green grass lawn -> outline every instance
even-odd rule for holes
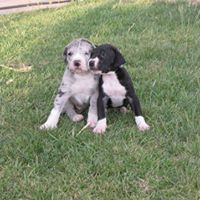
[[[120,200],[139,199],[194,200],[200,199],[200,126],[199,120],[200,114],[200,5],[191,5],[187,2],[161,2],[138,0],[114,0],[93,0],[72,3],[64,8],[39,11],[29,13],[0,16],[0,183],[0,199],[10,200],[14,199],[57,200],[63,199],[90,200]],[[73,39],[83,36],[98,44],[105,43],[111,43],[118,47],[126,59],[126,67],[132,78],[146,118],[151,127],[150,131],[142,133],[137,130],[131,112],[122,115],[110,110],[108,117],[109,130],[103,135],[94,135],[90,129],[77,134],[86,122],[75,124],[63,115],[57,129],[50,131],[39,131],[37,127],[45,121],[52,107],[55,95],[64,71],[64,64],[62,56],[64,46]],[[33,68],[26,72],[21,72],[16,66],[23,64],[29,65]]]

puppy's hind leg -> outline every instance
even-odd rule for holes
[[[129,102],[126,98],[123,103],[123,106],[119,108],[119,111],[124,114],[128,112],[128,106]]]
[[[77,114],[71,101],[69,100],[68,100],[65,105],[64,110],[68,116],[73,122],[77,122],[83,120],[84,118],[84,116],[80,114]]]
[[[128,112],[128,111],[127,107],[123,106],[119,108],[119,111],[124,114]]]
[[[132,110],[135,114],[135,120],[137,127],[140,131],[144,131],[150,129],[150,127],[145,121],[144,117],[142,116],[142,112],[139,100],[135,93],[134,89],[133,88],[129,88],[128,95],[128,99]]]

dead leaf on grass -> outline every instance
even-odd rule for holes
[[[18,72],[28,72],[32,70],[32,65],[30,64],[19,63],[15,64],[3,65],[0,65],[0,67],[4,68]]]
[[[14,81],[13,79],[8,79],[10,80],[6,81],[6,85],[8,85]]]

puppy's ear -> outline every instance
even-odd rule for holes
[[[68,46],[69,45],[65,46],[63,54],[65,64],[66,62],[67,64],[67,54],[68,50]]]
[[[63,56],[67,56],[68,46],[65,46],[63,54]]]
[[[115,53],[114,65],[115,67],[119,67],[124,64],[125,64],[125,59],[124,58],[117,48],[113,47],[113,49]]]
[[[84,38],[80,38],[80,41],[84,41],[88,43],[94,48],[96,48],[96,45],[89,41],[88,39]]]

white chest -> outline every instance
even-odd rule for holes
[[[77,102],[77,103],[82,104],[82,103],[86,103],[88,102],[91,95],[93,94],[97,87],[97,82],[92,74],[87,74],[89,75],[78,77],[80,76],[75,76],[76,81],[72,84],[70,90],[71,88],[72,95]]]
[[[71,92],[74,94],[91,94],[97,86],[96,80],[95,80],[93,75],[91,74],[86,75],[88,76],[84,75],[86,76],[75,76],[75,80],[73,84],[71,86]]]
[[[104,93],[107,95],[108,95],[112,102],[112,106],[114,107],[121,106],[126,95],[126,90],[124,86],[120,84],[120,83],[115,73],[113,72],[109,72],[111,73],[105,74],[103,76],[103,85],[102,85]]]

